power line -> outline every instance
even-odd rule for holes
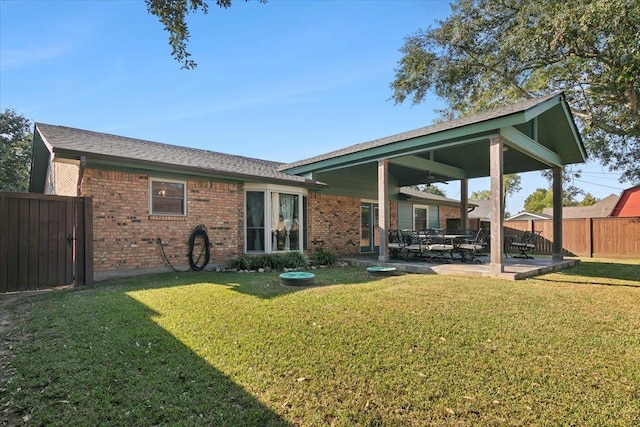
[[[574,182],[575,181],[591,185],[593,185],[608,188],[619,190],[623,190],[623,188],[610,186],[606,185],[589,182],[577,179],[574,179]]]
[[[598,176],[605,175],[615,175],[619,176],[621,175],[620,173],[612,172],[583,172],[585,171],[581,172],[581,175],[594,175]]]

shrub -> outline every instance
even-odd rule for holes
[[[253,260],[249,257],[245,255],[240,255],[231,259],[227,264],[227,268],[231,269],[242,270],[248,270],[252,268],[253,264]]]
[[[310,263],[309,259],[304,253],[295,251],[293,252],[289,252],[284,255],[286,262],[286,268],[307,268]]]
[[[285,257],[281,254],[264,254],[257,258],[256,259],[256,268],[269,268],[273,270],[282,270],[286,265],[286,261]]]
[[[313,253],[312,258],[313,262],[320,265],[333,266],[337,263],[338,259],[336,254],[331,251],[319,249]]]

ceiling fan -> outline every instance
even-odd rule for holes
[[[426,178],[425,179],[425,185],[429,186],[435,183],[449,184],[448,183],[448,182],[442,179],[440,179],[436,178],[429,170],[429,172]]]

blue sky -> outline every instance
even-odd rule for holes
[[[237,0],[225,11],[212,4],[208,15],[196,14],[189,17],[191,36],[188,48],[198,66],[195,70],[183,70],[171,56],[166,33],[155,17],[147,13],[143,0],[79,1],[7,1],[0,1],[0,109],[13,108],[29,120],[284,162],[294,161],[364,141],[380,138],[431,124],[443,104],[433,96],[418,106],[393,105],[390,87],[404,37],[446,18],[450,11],[448,1],[272,0],[266,4]],[[595,164],[589,164],[577,185],[599,198],[621,191],[626,186],[617,182],[618,176]],[[522,210],[524,199],[537,188],[549,186],[537,172],[522,175],[523,190],[509,200],[507,209],[513,214]],[[488,178],[470,181],[470,192],[489,188]],[[448,197],[459,198],[459,184],[441,185]]]

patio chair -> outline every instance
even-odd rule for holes
[[[454,260],[453,253],[455,249],[453,242],[448,242],[444,236],[445,231],[441,229],[440,233],[428,236],[428,241],[429,243],[427,247],[429,251],[434,254],[433,260],[438,261],[449,262],[449,260],[445,255],[448,254],[452,263]]]
[[[401,233],[402,234],[405,246],[402,248],[405,252],[405,260],[409,260],[409,256],[418,256],[423,257],[426,250],[427,252],[427,243],[423,235],[418,232],[414,230],[402,230]]]
[[[542,231],[536,231],[532,232],[530,231],[526,231],[523,236],[521,242],[511,242],[509,246],[521,252],[517,255],[514,255],[513,258],[525,258],[532,259],[534,258],[527,253],[530,252],[536,247],[536,242]]]
[[[468,239],[457,246],[458,251],[465,262],[476,262],[481,263],[484,262],[477,258],[484,250],[486,246],[486,242],[489,232],[488,228],[480,228],[472,239]]]
[[[388,237],[388,244],[389,254],[391,258],[398,258],[401,252],[406,245],[404,239],[399,230],[389,230]]]

